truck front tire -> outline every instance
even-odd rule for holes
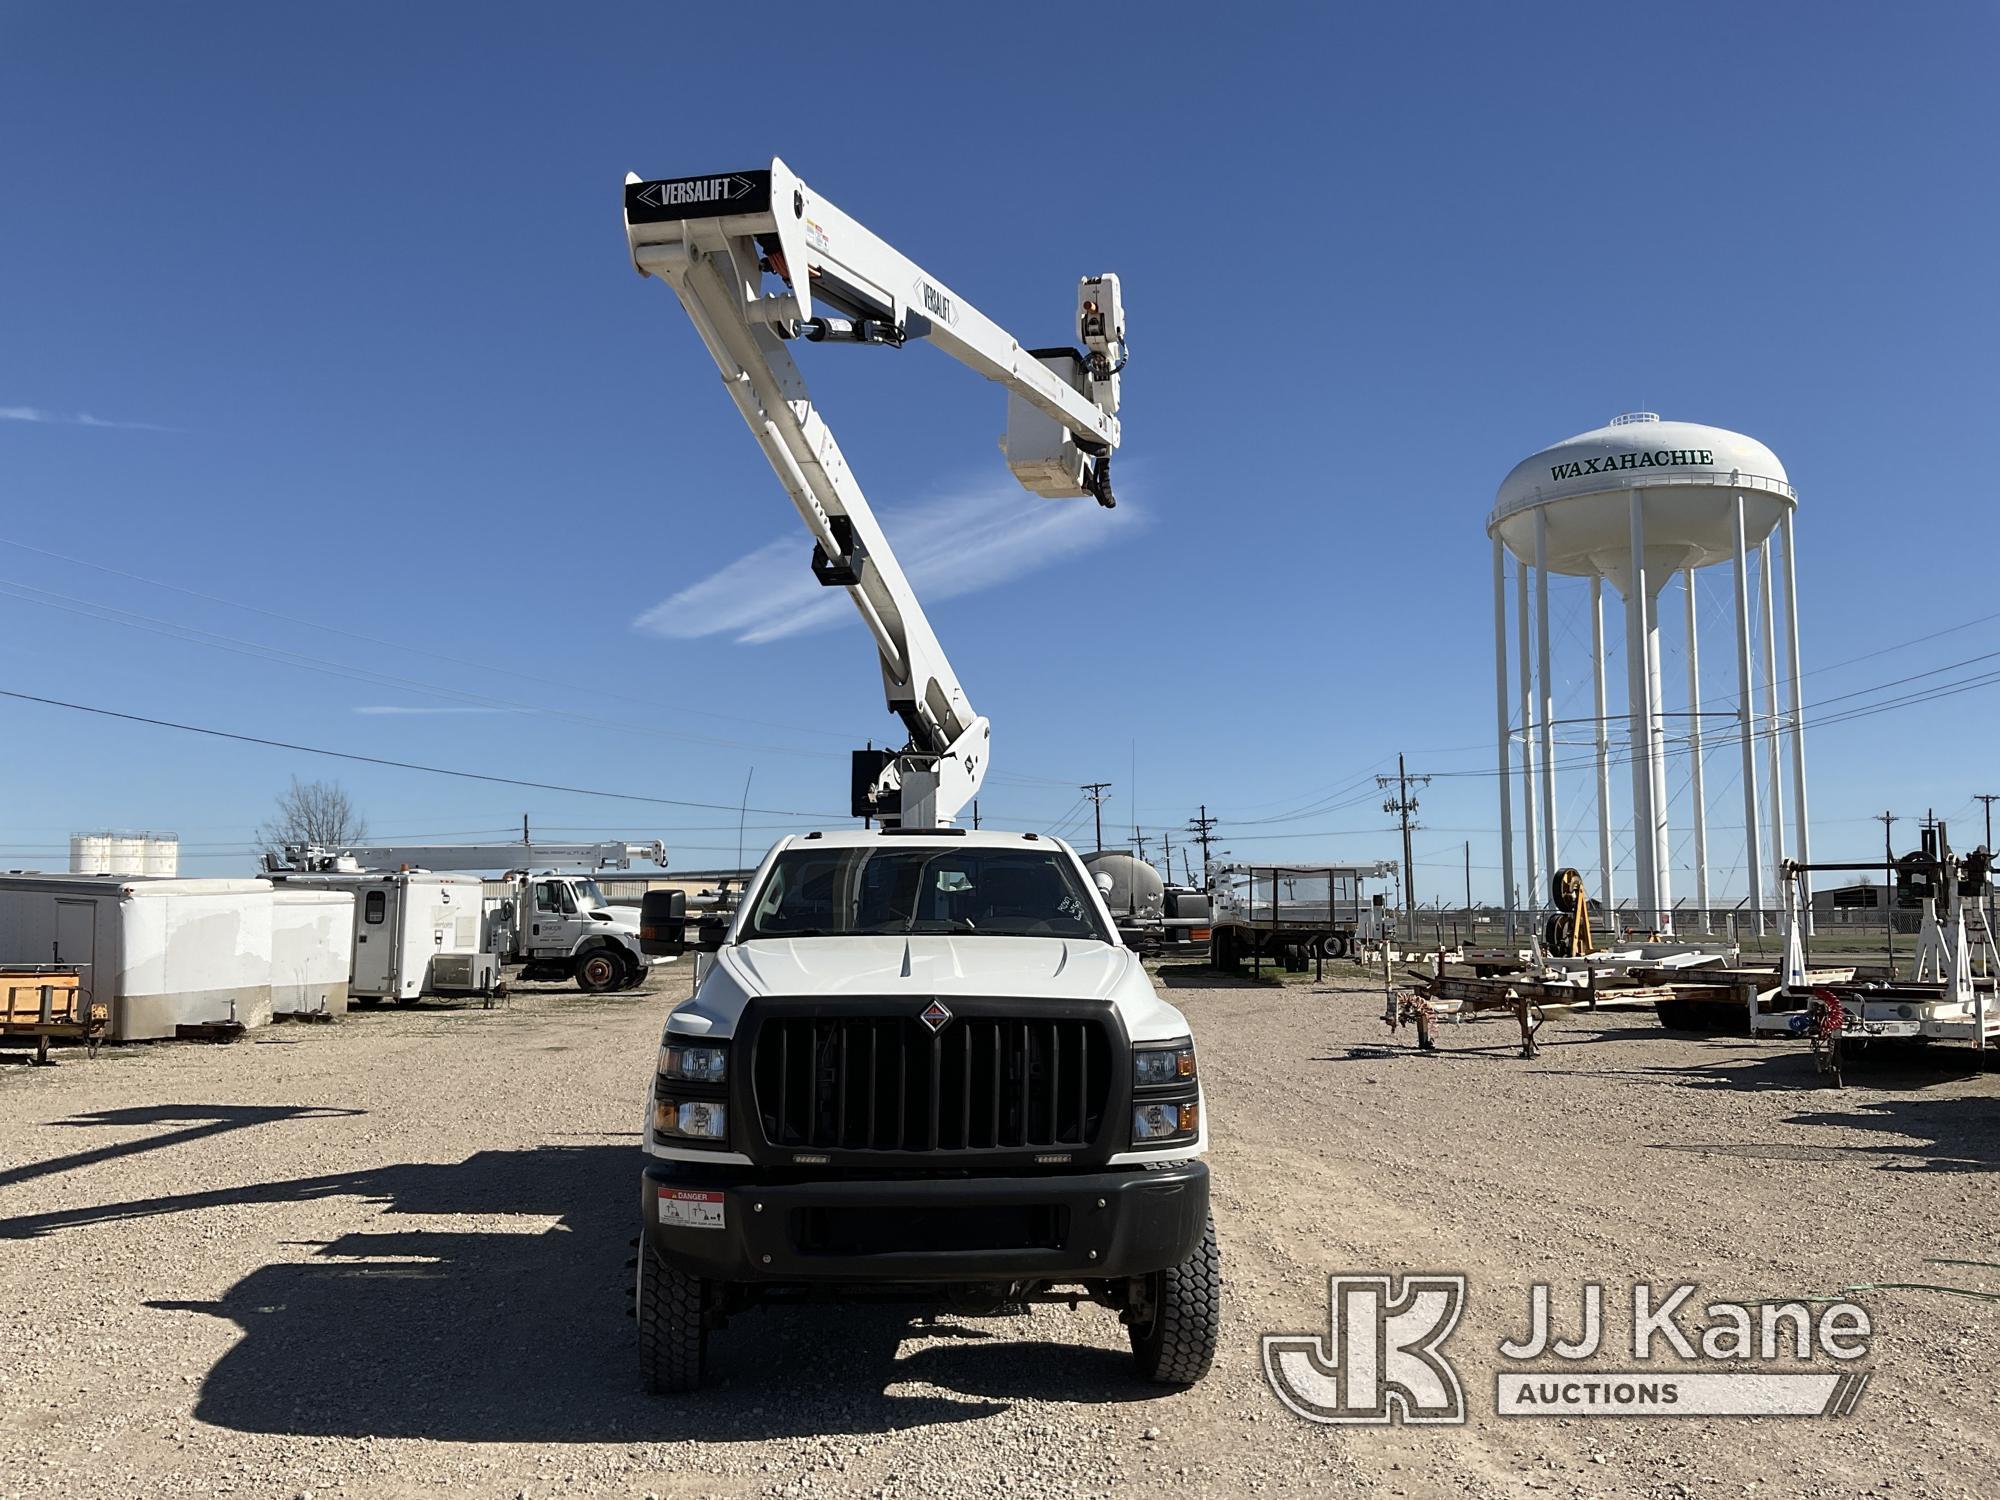
[[[578,988],[585,993],[600,993],[620,987],[626,975],[626,967],[616,950],[609,948],[597,948],[586,951],[576,960],[575,975]]]
[[[1130,1323],[1129,1334],[1140,1378],[1152,1383],[1179,1386],[1192,1385],[1201,1379],[1212,1365],[1220,1334],[1222,1278],[1219,1251],[1212,1219],[1208,1220],[1201,1240],[1182,1263],[1145,1277],[1147,1306],[1143,1320]]]
[[[704,1373],[706,1341],[706,1282],[670,1266],[647,1244],[640,1252],[636,1302],[642,1370],[648,1391],[657,1394],[691,1393],[700,1386]]]

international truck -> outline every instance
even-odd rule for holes
[[[1220,1334],[1222,1275],[1205,1162],[1210,1127],[1192,1028],[1158,993],[1075,851],[1048,835],[955,826],[985,777],[991,724],[973,711],[851,470],[813,404],[788,344],[934,344],[1009,390],[1005,459],[1024,487],[1051,498],[1092,496],[1107,507],[1126,339],[1117,277],[1088,276],[1078,284],[1076,346],[1029,350],[774,160],[766,170],[627,182],[624,208],[632,265],[673,289],[813,538],[816,579],[846,590],[875,640],[886,699],[910,736],[902,751],[856,751],[850,810],[873,826],[792,834],[766,854],[732,916],[690,917],[669,891],[644,898],[644,942],[667,955],[697,948],[699,986],[667,1016],[642,1103],[641,1236],[634,1290],[642,1373],[655,1392],[688,1392],[703,1380],[711,1337],[739,1312],[765,1302],[815,1297],[893,1299],[980,1315],[1049,1302],[1105,1307],[1122,1320],[1143,1379],[1186,1386],[1209,1370]]]

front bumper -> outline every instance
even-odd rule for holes
[[[770,1182],[724,1167],[692,1171],[661,1161],[646,1166],[642,1188],[643,1221],[649,1242],[664,1259],[687,1273],[726,1282],[944,1283],[1011,1280],[1070,1281],[1142,1275],[1178,1264],[1192,1253],[1204,1233],[1208,1212],[1208,1169],[1203,1161],[1189,1160],[1162,1166],[1040,1176],[871,1180],[836,1179]]]

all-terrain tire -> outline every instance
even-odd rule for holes
[[[686,1274],[662,1260],[648,1244],[640,1252],[636,1304],[642,1371],[648,1391],[657,1394],[676,1394],[696,1391],[703,1380],[707,1336],[704,1279]]]
[[[1130,1326],[1129,1333],[1140,1378],[1156,1384],[1184,1386],[1198,1382],[1212,1366],[1220,1335],[1222,1274],[1213,1219],[1207,1222],[1202,1239],[1183,1263],[1147,1277],[1152,1310],[1150,1322]]]
[[[617,951],[609,947],[600,947],[585,951],[576,961],[575,976],[578,988],[585,993],[600,993],[620,987],[625,979],[626,967]]]

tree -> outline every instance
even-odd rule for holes
[[[260,852],[281,857],[285,846],[307,844],[333,848],[354,843],[366,837],[367,824],[339,783],[302,783],[294,776],[287,791],[278,797],[276,815],[257,829]]]

